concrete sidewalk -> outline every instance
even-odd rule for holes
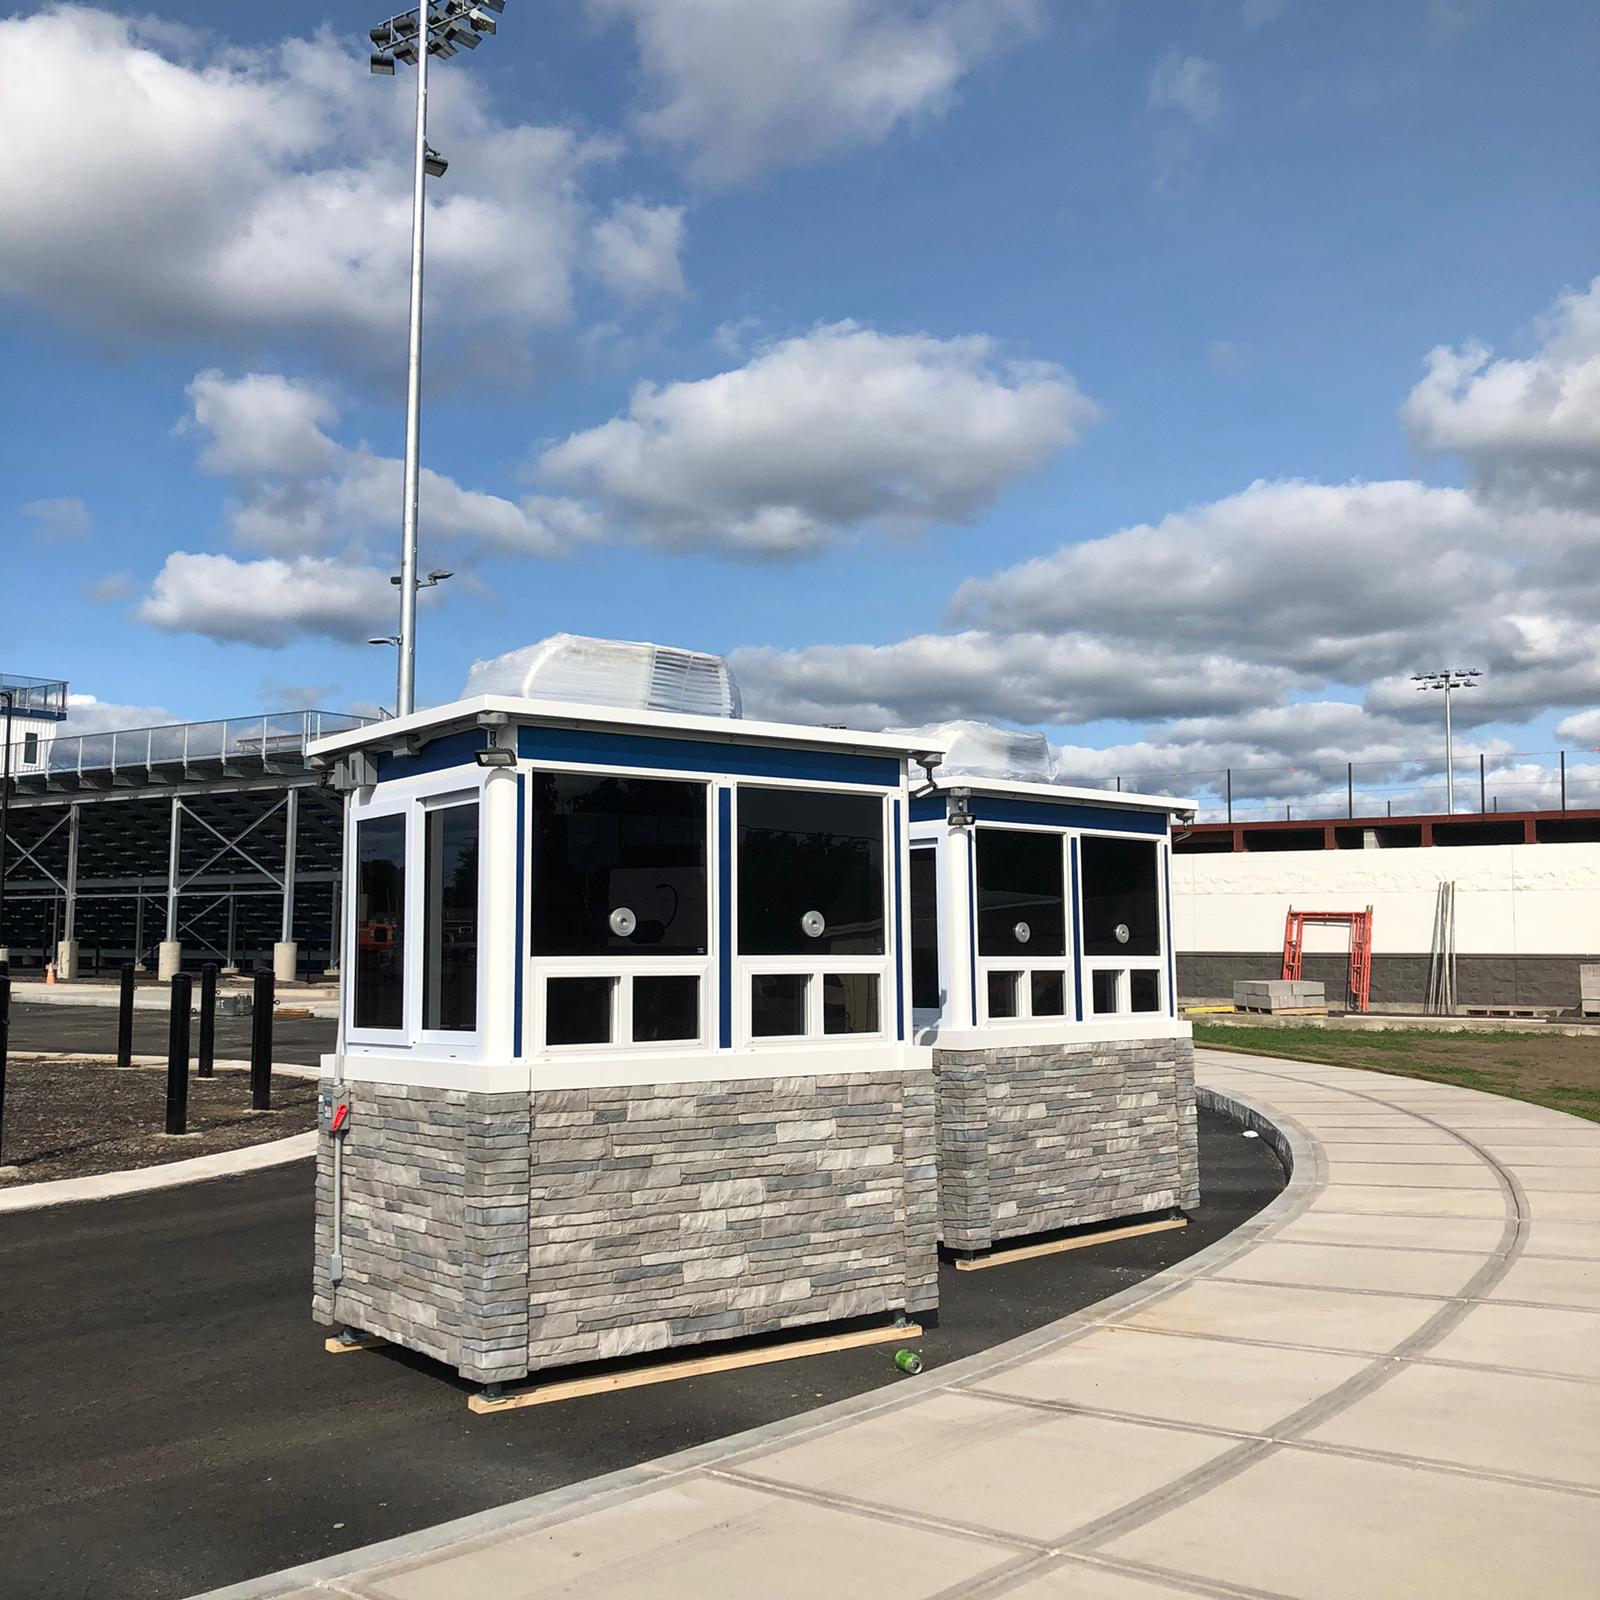
[[[221,1592],[213,1599],[524,1600],[547,1596],[714,1600],[815,1595],[1120,1600],[1202,1595],[1315,1600],[1570,1596],[1600,1588],[1600,1125],[1471,1091],[1333,1067],[1204,1052],[1200,1071],[1209,1095],[1232,1102],[1294,1162],[1283,1196],[1223,1242],[1093,1310],[908,1383],[623,1473]],[[534,1411],[475,1419],[475,1427],[540,1427]]]

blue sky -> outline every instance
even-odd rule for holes
[[[1600,742],[1589,603],[1600,588],[1600,253],[1591,185],[1600,131],[1591,74],[1600,25],[1592,5],[1260,0],[782,0],[758,9],[726,0],[508,0],[497,38],[434,72],[433,139],[453,165],[433,190],[424,464],[453,481],[424,496],[422,562],[459,572],[422,617],[418,694],[450,699],[472,660],[564,629],[731,651],[756,710],[867,724],[965,714],[1047,727],[1081,771],[1401,756],[1436,737],[1404,674],[1461,659],[1488,669],[1477,741],[1498,752]],[[6,669],[57,675],[118,708],[191,717],[237,714],[271,703],[392,704],[392,654],[358,642],[393,626],[381,586],[398,549],[410,77],[368,78],[359,6],[189,4],[20,9],[0,24],[0,118],[17,179],[0,205],[6,526],[13,594],[0,635]]]

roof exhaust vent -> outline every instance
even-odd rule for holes
[[[944,761],[929,771],[933,781],[970,777],[1045,784],[1057,780],[1056,759],[1043,732],[1005,728],[975,720],[958,719],[916,728],[892,728],[884,731],[894,735],[926,738],[931,747],[945,749]]]
[[[735,719],[743,715],[738,685],[723,657],[645,642],[619,641],[558,633],[538,643],[472,663],[462,697],[490,694]]]

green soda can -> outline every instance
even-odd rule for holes
[[[900,1349],[895,1356],[895,1363],[900,1370],[909,1375],[915,1375],[921,1372],[923,1365],[920,1355],[911,1349]]]

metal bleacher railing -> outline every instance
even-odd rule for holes
[[[19,740],[13,740],[11,772],[19,778],[149,771],[161,767],[231,766],[270,767],[277,759],[299,764],[309,743],[324,736],[365,725],[374,719],[356,714],[310,710],[102,732],[59,735],[43,740],[26,753]]]
[[[58,719],[66,714],[68,685],[66,681],[31,677],[0,673],[0,695],[9,701],[13,716]]]
[[[1250,766],[1158,771],[1132,771],[1115,775],[1077,776],[1063,770],[1060,779],[1088,787],[1171,795],[1195,799],[1199,804],[1197,819],[1204,824],[1450,815],[1445,763],[1438,758],[1381,762],[1308,761],[1294,766]],[[1459,816],[1531,811],[1600,810],[1600,750],[1577,750],[1501,752],[1458,756],[1453,766],[1454,814]]]

